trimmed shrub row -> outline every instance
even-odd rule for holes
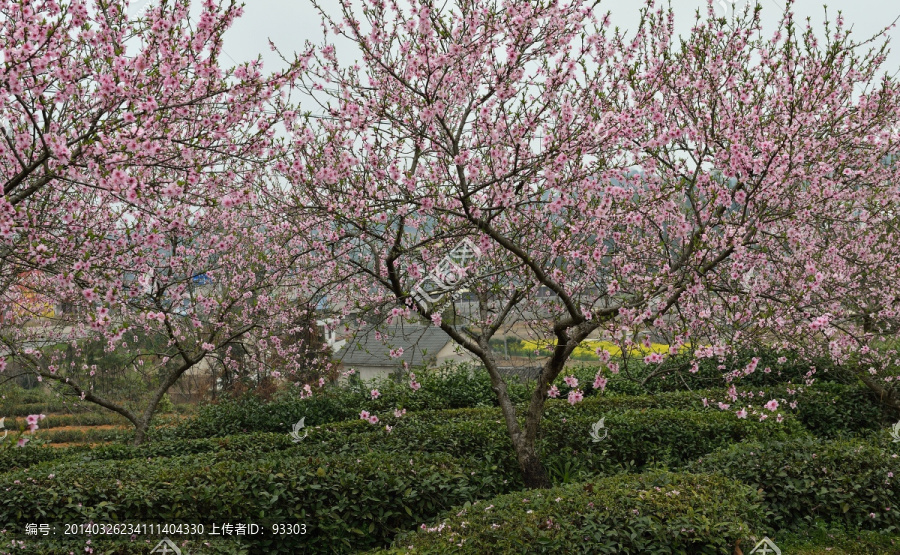
[[[780,423],[773,421],[742,420],[727,412],[701,412],[658,409],[612,413],[604,419],[608,437],[600,442],[594,442],[590,435],[592,425],[600,416],[557,407],[562,410],[550,410],[543,426],[544,433],[540,445],[543,456],[550,466],[557,460],[573,460],[588,474],[611,474],[626,469],[638,469],[657,464],[676,466],[688,463],[702,455],[736,442],[764,438],[786,438],[806,433],[797,423],[790,420]],[[307,438],[297,444],[288,444],[288,434],[274,435],[270,447],[282,446],[294,452],[312,455],[319,453],[342,453],[350,455],[374,451],[420,453],[442,453],[490,466],[504,478],[513,482],[519,482],[519,471],[505,426],[497,409],[462,409],[417,413],[398,419],[392,417],[386,421],[393,429],[388,433],[382,425],[375,426],[361,420],[331,424],[309,429]],[[231,453],[241,450],[238,445],[252,445],[253,450],[259,449],[258,444],[238,437],[220,445]],[[215,441],[207,440],[202,445],[217,449]],[[185,449],[173,441],[171,449]],[[154,453],[166,448],[155,447]]]
[[[516,485],[519,481],[519,470],[499,409],[483,408],[411,413],[401,418],[390,416],[376,426],[360,419],[306,428],[301,434],[308,434],[300,443],[294,443],[288,434],[290,427],[286,425],[279,434],[243,434],[221,438],[185,439],[158,441],[139,447],[120,445],[99,446],[91,451],[58,449],[25,449],[42,452],[31,459],[24,456],[19,460],[0,452],[0,461],[10,469],[47,460],[69,460],[75,461],[139,459],[219,452],[223,457],[244,460],[277,451],[316,456],[322,453],[351,455],[373,451],[419,453],[442,453],[485,466]],[[551,471],[561,464],[570,464],[571,471],[552,471],[558,481],[570,481],[580,475],[607,474],[654,465],[679,466],[731,443],[762,438],[785,438],[805,433],[797,423],[789,419],[782,423],[739,419],[731,412],[711,411],[704,412],[661,409],[611,412],[604,418],[608,437],[595,443],[590,434],[593,425],[603,414],[590,410],[591,406],[554,404],[547,410],[540,447]],[[393,426],[389,433],[385,425]]]
[[[119,414],[108,411],[102,412],[94,412],[71,414],[53,414],[40,421],[40,429],[47,429],[68,426],[122,425],[131,426],[130,422]],[[19,427],[20,425],[25,426],[25,418],[21,417],[9,417],[5,419],[5,427],[8,429],[14,429]]]
[[[402,407],[413,410],[456,408],[466,402],[462,397],[442,398],[440,394],[425,396],[394,387],[374,401],[361,391],[325,390],[309,399],[288,399],[267,403],[253,397],[202,407],[196,417],[171,428],[155,430],[153,438],[192,438],[226,436],[250,432],[282,432],[304,417],[307,427],[357,419],[363,409],[384,419],[396,408]],[[895,415],[877,401],[869,390],[855,385],[826,382],[803,388],[803,393],[788,394],[798,388],[785,385],[756,389],[765,393],[766,398],[779,398],[783,401],[778,411],[785,415],[794,414],[807,429],[820,437],[832,438],[868,433],[895,419]],[[702,402],[703,397],[731,403],[724,389],[693,391],[675,391],[650,395],[599,395],[586,398],[583,402],[571,408],[563,399],[547,401],[548,411],[560,406],[578,413],[588,412],[601,414],[641,409],[669,409],[717,412],[717,408],[704,409]],[[486,395],[473,394],[469,407],[485,403]],[[447,373],[446,380],[459,379],[462,372]],[[788,402],[797,400],[797,409],[789,409]],[[389,392],[399,390],[404,398],[399,399]],[[479,384],[477,377],[485,373],[477,371],[471,379]]]
[[[24,448],[6,448],[0,449],[0,474],[31,467],[46,462],[66,460],[90,453],[91,449],[87,446],[74,446],[65,448],[39,447],[28,445]]]
[[[763,517],[758,494],[746,486],[721,476],[653,472],[645,474],[610,477],[587,483],[573,484],[542,491],[534,490],[513,493],[468,505],[441,520],[414,533],[402,535],[395,540],[393,550],[380,553],[412,552],[417,553],[617,553],[731,553],[740,540],[746,540],[761,527]]]
[[[550,465],[556,459],[576,462],[587,465],[586,469],[602,469],[608,466],[632,468],[638,470],[653,465],[676,467],[683,465],[702,455],[735,443],[763,439],[782,439],[806,435],[806,431],[795,421],[789,418],[780,424],[771,419],[761,422],[755,419],[739,419],[732,412],[718,410],[707,412],[659,409],[610,413],[603,422],[608,436],[598,443],[588,434],[599,415],[582,414],[570,415],[563,411],[549,410],[542,427],[545,449]]]
[[[735,445],[708,455],[687,467],[689,471],[716,472],[745,483],[762,492],[769,518],[767,522],[774,529],[808,526],[818,519],[845,525],[853,529],[876,530],[886,533],[900,531],[900,456],[869,442],[857,440],[820,441],[813,438],[797,437],[786,441],[762,441]]]
[[[867,434],[897,420],[897,415],[885,405],[880,402],[872,391],[864,387],[846,385],[835,383],[821,383],[805,389],[798,397],[797,416],[803,425],[815,435],[824,438],[836,438]]]
[[[283,553],[363,550],[385,545],[399,531],[409,529],[455,505],[498,494],[503,488],[491,474],[481,473],[446,455],[421,453],[413,461],[408,455],[375,452],[349,457],[339,455],[311,457],[285,451],[246,460],[221,460],[214,453],[156,460],[96,461],[75,465],[63,464],[1,475],[0,484],[4,502],[0,504],[0,527],[19,534],[24,522],[183,522],[212,524],[225,522],[288,523],[307,523],[307,534],[254,539],[254,552]]]
[[[416,375],[422,387],[414,392],[406,382],[395,382],[387,378],[372,384],[353,384],[343,387],[313,388],[313,397],[306,399],[299,399],[299,390],[289,392],[280,399],[267,402],[251,395],[236,399],[229,399],[201,407],[194,418],[162,433],[169,437],[184,437],[189,438],[222,436],[255,431],[279,432],[305,416],[307,426],[319,425],[358,418],[360,411],[365,410],[374,413],[386,413],[398,407],[413,411],[498,406],[487,372],[475,370],[468,364],[428,370]],[[526,384],[511,383],[508,390],[515,403],[529,398],[530,390]],[[371,396],[371,388],[378,388],[380,395],[374,400]]]

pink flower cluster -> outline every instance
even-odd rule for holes
[[[574,390],[569,392],[568,397],[568,401],[570,405],[574,405],[583,400],[583,393],[580,389],[578,390]]]
[[[371,414],[367,411],[363,410],[360,414],[360,419],[367,421],[371,424],[376,424],[380,421],[377,416],[373,414]]]
[[[30,431],[34,431],[38,429],[38,422],[46,417],[44,414],[33,414],[26,417],[26,422],[28,426]]]
[[[31,414],[26,417],[26,421],[29,431],[34,432],[39,428],[38,423],[46,417],[44,414]],[[24,447],[27,442],[31,439],[21,434],[16,443],[16,447]],[[3,419],[0,419],[0,426],[1,428]]]
[[[664,358],[663,354],[657,353],[652,353],[644,357],[644,362],[648,364],[659,364],[663,362]]]

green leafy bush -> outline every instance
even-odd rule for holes
[[[608,414],[603,421],[608,436],[596,443],[590,435],[593,425],[603,414],[549,409],[542,425],[544,454],[548,465],[553,466],[561,460],[568,460],[584,465],[584,469],[629,468],[637,470],[650,466],[679,467],[704,454],[738,442],[764,438],[779,439],[806,435],[805,430],[795,421],[789,419],[779,424],[772,419],[763,422],[753,419],[740,419],[729,411],[685,411],[665,409],[649,409]]]
[[[679,391],[656,394],[628,395],[615,394],[611,395],[599,395],[585,398],[582,402],[572,406],[564,399],[552,399],[547,402],[547,408],[561,407],[565,410],[573,410],[579,412],[614,411],[652,409],[703,410],[702,397],[724,396],[725,391],[721,389],[716,390],[686,391]]]
[[[115,445],[98,447],[88,452],[75,450],[71,461],[146,459],[218,452],[223,459],[248,460],[273,452],[288,450],[296,455],[317,456],[324,453],[352,456],[373,451],[410,454],[436,453],[449,455],[494,473],[511,487],[521,485],[520,471],[499,409],[482,408],[418,412],[398,418],[389,413],[377,426],[359,419],[306,428],[301,434],[309,434],[300,442],[294,443],[288,434],[290,427],[285,425],[280,433],[238,434],[224,437],[157,441],[138,447]],[[796,422],[741,420],[730,412],[653,409],[595,412],[588,404],[572,406],[555,404],[547,412],[539,445],[545,461],[559,482],[570,481],[584,475],[608,474],[655,465],[679,466],[733,442],[764,437],[782,438],[804,433]],[[595,443],[590,436],[591,427],[603,414],[609,438]],[[65,450],[47,457],[62,461]]]
[[[90,452],[89,446],[80,446],[63,449],[47,447],[36,447],[30,444],[23,448],[16,448],[0,449],[0,473],[9,472],[30,467],[43,462],[63,460],[81,454]]]
[[[500,490],[495,478],[464,465],[446,455],[421,454],[413,460],[407,455],[375,452],[353,456],[303,456],[286,450],[244,460],[223,459],[216,454],[197,454],[169,459],[84,462],[78,465],[63,464],[1,475],[0,527],[20,534],[24,522],[185,522],[210,524],[226,522],[307,523],[307,535],[258,538],[252,542],[254,552],[343,551],[369,549],[387,544],[394,534],[430,519],[452,506],[494,495]]]
[[[179,437],[192,438],[224,436],[248,432],[280,432],[304,417],[308,427],[357,418],[362,410],[382,416],[398,408],[415,411],[496,406],[495,398],[486,371],[466,365],[458,365],[430,371],[416,377],[422,384],[422,390],[412,391],[405,382],[397,383],[385,380],[376,385],[381,395],[374,400],[369,393],[374,385],[316,388],[311,398],[301,399],[291,395],[268,403],[252,396],[201,407],[195,417],[174,427],[155,431],[153,437]],[[767,397],[798,401],[797,410],[790,410],[784,402],[779,410],[786,415],[793,412],[808,429],[824,437],[838,437],[871,431],[894,416],[865,388],[833,382],[822,382],[803,387],[803,393],[791,395],[799,387],[783,384],[752,388],[756,392],[763,391]],[[615,394],[612,379],[606,393],[587,396],[575,409],[583,411],[616,411],[657,408],[685,410],[703,410],[702,397],[730,402],[724,388],[690,391],[667,391],[637,395]],[[521,404],[528,400],[530,384],[510,384],[514,401]],[[582,388],[589,392],[595,369],[589,368],[581,376],[574,370]],[[548,401],[548,407],[567,404],[564,399]]]
[[[139,446],[119,443],[111,443],[94,447],[82,446],[74,446],[62,448],[44,447],[34,447],[30,444],[21,449],[12,449],[0,451],[0,474],[26,468],[42,471],[52,468],[61,464],[78,465],[93,461],[127,461],[133,459],[154,459],[173,458],[197,454],[215,454],[216,460],[253,460],[266,454],[285,450],[295,446],[288,434],[262,433],[254,433],[218,438],[160,441]]]
[[[283,430],[304,417],[308,427],[357,418],[363,409],[373,413],[388,412],[396,408],[404,408],[413,411],[497,406],[487,373],[483,370],[476,370],[467,365],[455,365],[415,374],[422,387],[419,391],[413,391],[406,382],[398,383],[386,379],[369,385],[315,388],[312,398],[301,399],[295,395],[288,395],[274,401],[266,402],[251,395],[200,407],[195,417],[170,430],[156,432],[156,437],[212,437],[248,432],[274,432]],[[511,397],[517,402],[522,402],[530,396],[527,384],[510,384]],[[379,389],[380,397],[373,399],[370,389]]]
[[[134,436],[134,432],[133,428],[87,428],[79,429],[39,429],[35,436],[54,443],[87,443],[117,441],[130,441]]]
[[[735,383],[740,387],[765,388],[788,384],[805,384],[809,378],[818,383],[840,383],[854,386],[857,382],[852,369],[837,366],[829,360],[817,359],[811,363],[800,360],[794,353],[776,351],[770,348],[761,347],[751,350],[745,350],[726,357],[702,359],[698,362],[697,372],[691,372],[691,354],[667,357],[662,364],[645,364],[639,356],[628,360],[627,367],[621,358],[614,356],[614,360],[623,370],[615,375],[603,370],[608,382],[605,389],[607,393],[631,395],[656,394],[675,391],[692,391],[730,386],[723,373],[745,368],[754,357],[759,359],[757,371],[749,375],[736,378]],[[564,396],[572,389],[564,383],[563,376],[574,375],[579,381],[579,387],[587,398],[599,393],[592,386],[593,379],[600,367],[597,363],[571,364],[554,382]],[[787,360],[778,362],[783,357]]]
[[[92,553],[85,548],[91,547],[93,554],[113,555],[147,555],[159,541],[161,537],[148,535],[132,539],[128,536],[97,536],[60,540],[53,537],[33,536],[24,536],[15,539],[24,542],[21,553],[39,553],[43,555],[69,555],[73,553]],[[184,554],[197,555],[249,555],[257,553],[241,538],[199,535],[175,542]],[[10,534],[0,532],[0,540],[9,544]]]
[[[131,426],[130,422],[119,414],[107,411],[108,412],[94,412],[71,414],[56,414],[48,415],[45,419],[40,421],[40,429],[42,430],[59,427],[68,426],[88,426],[111,425],[122,425]],[[11,429],[25,424],[25,418],[20,417],[18,418],[6,418],[6,427]]]
[[[880,403],[874,393],[867,388],[834,383],[822,383],[805,389],[798,397],[797,416],[804,426],[817,436],[824,438],[833,438],[863,434],[876,430],[882,425],[896,420],[896,415],[886,406]]]
[[[425,553],[731,553],[738,540],[747,539],[761,527],[763,517],[757,493],[740,483],[718,476],[656,472],[640,475],[619,476],[544,490],[533,490],[504,495],[452,510],[449,516],[414,533],[402,535],[394,542],[395,551]]]
[[[359,410],[355,410],[360,401],[353,402],[339,395],[321,394],[305,400],[290,399],[266,402],[252,395],[245,396],[239,399],[231,399],[200,407],[194,417],[171,429],[156,432],[151,436],[160,437],[174,437],[195,438],[223,436],[249,432],[273,432],[283,430],[305,416],[308,425],[315,425],[358,417]]]
[[[806,437],[798,437],[785,441],[764,441],[735,445],[704,457],[688,467],[691,471],[718,472],[762,491],[771,527],[778,529],[809,525],[817,519],[841,524],[858,529],[888,532],[896,531],[900,525],[900,457],[870,443],[857,440],[822,441]]]
[[[716,406],[712,399],[728,402],[734,406],[742,406],[747,402],[761,404],[759,400],[775,398],[782,401],[778,411],[786,415],[793,414],[800,423],[813,434],[825,438],[833,438],[867,434],[890,422],[894,422],[896,417],[887,406],[881,404],[872,392],[864,387],[833,382],[823,382],[808,386],[779,385],[772,387],[738,388],[739,391],[751,391],[755,393],[755,398],[734,402],[728,399],[726,389],[711,389],[695,391],[675,391],[643,395],[607,395],[590,397],[575,406],[575,410],[590,411],[618,411],[632,409],[668,408],[681,410],[718,411],[717,408],[704,409],[702,399],[707,398],[711,407]],[[562,400],[550,400],[547,407],[568,404]],[[796,409],[789,408],[790,401],[796,401]]]
[[[806,433],[798,424],[790,420],[780,423],[773,421],[740,420],[731,412],[705,412],[656,409],[611,413],[604,419],[609,438],[595,443],[590,436],[591,427],[600,416],[583,411],[579,407],[557,406],[544,421],[539,447],[546,463],[551,466],[568,460],[579,474],[609,474],[656,465],[678,466],[689,462],[704,454],[739,441],[763,438],[785,438]],[[420,453],[442,453],[481,464],[512,485],[520,484],[520,473],[505,426],[498,409],[460,409],[411,414],[399,419],[391,417],[384,421],[393,427],[391,432],[362,420],[330,424],[310,429],[308,437],[294,448],[305,453],[339,453],[354,454],[374,451]]]

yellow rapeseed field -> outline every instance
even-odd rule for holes
[[[619,345],[608,341],[590,339],[584,341],[577,347],[573,353],[573,357],[578,358],[585,358],[590,357],[594,359],[599,359],[596,353],[597,348],[603,348],[615,357],[619,357],[623,354]],[[643,356],[652,353],[668,354],[670,348],[668,344],[651,343],[649,350],[642,345],[633,346],[629,354],[633,356]],[[545,349],[556,345],[556,341],[539,341],[522,340],[521,345],[527,350]],[[681,350],[685,350],[688,346],[684,346]]]

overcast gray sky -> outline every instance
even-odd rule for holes
[[[225,51],[236,62],[248,61],[262,54],[266,69],[278,69],[282,64],[268,46],[269,37],[283,52],[290,53],[301,48],[305,40],[320,41],[322,36],[318,15],[309,0],[245,0],[245,14],[226,35]],[[838,11],[842,11],[848,25],[853,25],[854,34],[858,38],[870,36],[900,16],[900,0],[828,0],[828,18],[833,20]],[[599,11],[611,11],[614,25],[632,30],[638,22],[638,14],[643,0],[602,0]],[[676,14],[676,31],[683,34],[688,32],[694,20],[694,13],[699,8],[705,13],[706,0],[670,0]],[[821,30],[825,14],[822,0],[798,0],[793,7],[798,16],[797,21],[805,21],[806,17],[811,17],[815,27]],[[891,30],[892,52],[884,69],[893,73],[900,69],[900,27]],[[767,25],[774,25],[785,6],[785,0],[760,0],[763,7],[764,19]],[[338,43],[339,57],[349,61],[355,59],[353,52],[342,52]],[[324,5],[333,8],[336,1],[321,0]],[[717,13],[722,13],[718,0],[714,2]]]

